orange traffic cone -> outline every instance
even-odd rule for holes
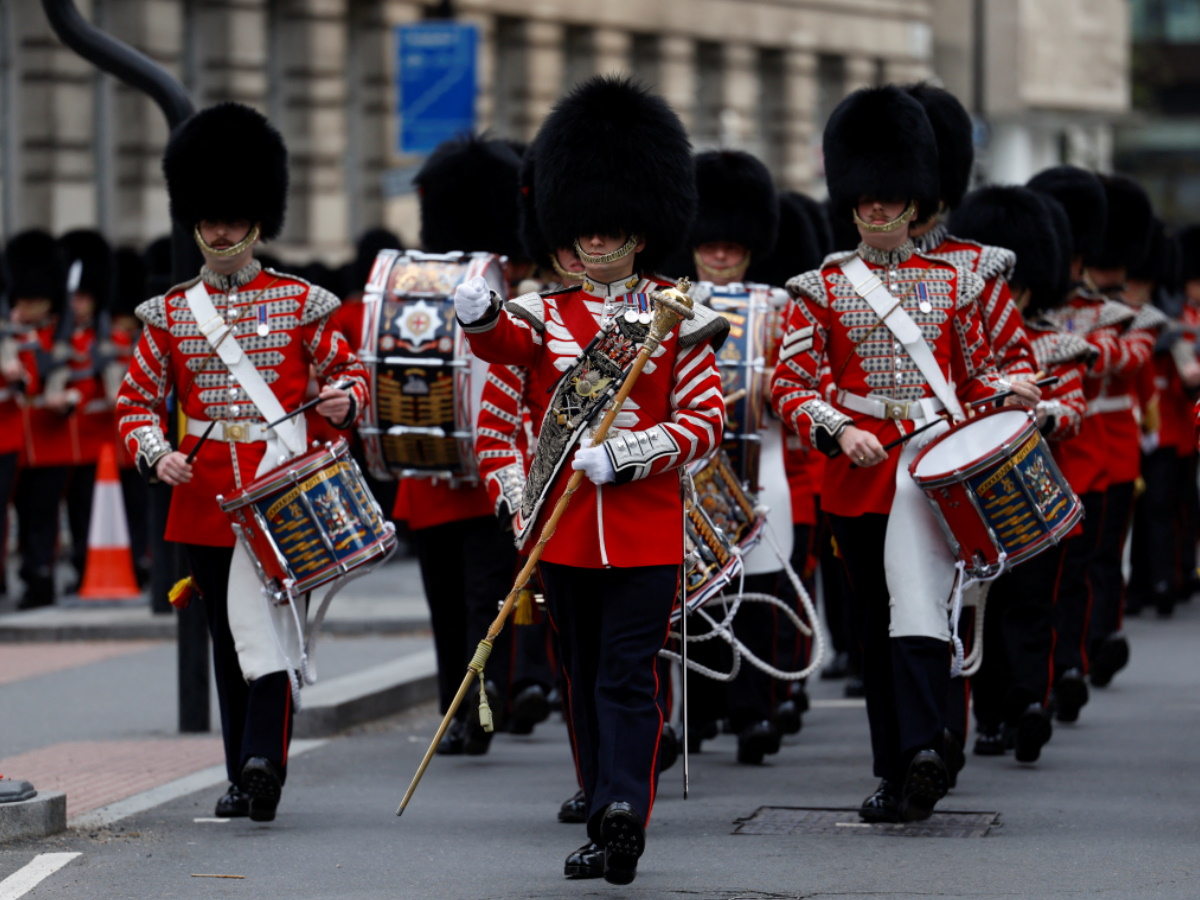
[[[90,521],[85,577],[79,593],[80,598],[91,600],[110,600],[138,598],[142,595],[136,582],[121,488],[113,445],[109,443],[102,446],[98,462]]]

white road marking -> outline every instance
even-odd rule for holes
[[[846,699],[820,699],[811,701],[811,707],[815,709],[823,708],[828,709],[858,709],[865,708],[865,699],[859,698],[848,698]]]
[[[193,819],[193,823],[214,823],[223,824],[232,821],[228,818],[210,817],[198,817]]]
[[[0,900],[18,900],[48,877],[82,854],[75,852],[39,854],[28,864],[0,882]]]
[[[70,819],[68,825],[73,828],[86,829],[108,826],[129,816],[140,813],[179,798],[226,782],[227,776],[225,765],[211,767]],[[293,740],[289,753],[289,759],[303,754],[327,743],[326,739]]]

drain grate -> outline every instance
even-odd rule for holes
[[[936,811],[927,821],[908,823],[865,823],[860,820],[857,809],[761,807],[750,816],[737,820],[732,833],[746,835],[876,835],[910,837],[977,838],[986,836],[991,828],[998,825],[999,814],[992,812],[948,812]]]

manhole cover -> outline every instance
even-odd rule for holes
[[[991,828],[998,824],[999,814],[992,812],[935,812],[927,821],[908,823],[865,823],[860,820],[857,809],[762,807],[748,817],[737,820],[732,834],[755,835],[804,835],[808,834],[875,835],[914,837],[975,838],[986,836]]]

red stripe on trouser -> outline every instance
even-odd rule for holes
[[[573,691],[571,680],[566,667],[560,661],[559,668],[566,683],[567,696],[564,701],[566,708],[564,718],[567,724],[569,735],[569,740],[578,783],[582,789],[584,785],[578,755],[578,743],[576,739],[574,730],[573,713],[574,704],[571,699]],[[555,635],[559,635],[559,630],[552,616],[547,608],[546,615]]]
[[[644,827],[649,825],[652,810],[656,795],[657,769],[664,722],[662,707],[658,700],[660,685],[658,669],[658,654],[656,653],[650,662],[653,668],[655,688],[654,698],[659,720],[658,736],[655,742],[651,765],[648,798],[649,797],[648,807],[644,812]],[[671,627],[669,615],[662,643],[663,648],[667,643]],[[680,585],[680,574],[677,574],[675,596],[679,597]]]

